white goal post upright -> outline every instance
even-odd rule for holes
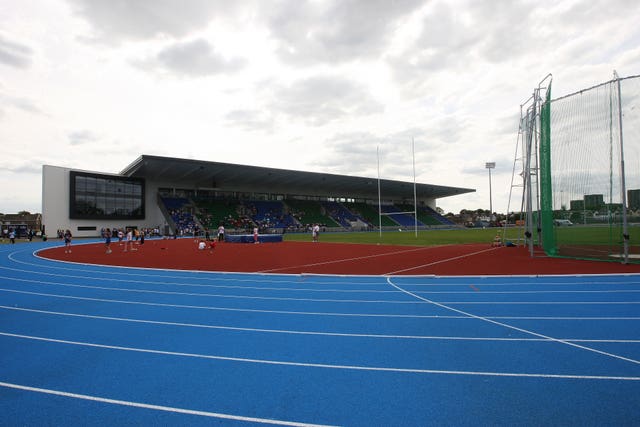
[[[380,174],[380,165],[379,146],[377,146],[377,161],[378,183],[378,196],[379,218],[379,236],[381,239],[382,235],[382,220],[381,199]]]
[[[415,142],[412,136],[412,149],[413,171],[413,181],[414,203],[414,226],[415,236],[417,239],[418,235],[417,222],[418,222],[417,217],[417,199],[416,180],[415,157]]]
[[[379,221],[379,236],[382,237],[382,215],[405,214],[413,214],[414,218],[414,227],[415,237],[418,238],[417,201],[417,188],[416,179],[415,156],[415,142],[412,136],[412,153],[413,175],[413,185],[414,207],[414,211],[398,212],[394,212],[382,213],[381,194],[380,164],[379,146],[377,146],[377,161],[378,183],[378,199]]]

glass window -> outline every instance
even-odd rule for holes
[[[80,219],[141,219],[145,218],[144,203],[144,179],[119,177],[77,172],[71,172],[70,211],[70,217]]]

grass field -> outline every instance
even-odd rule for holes
[[[473,243],[485,243],[490,244],[497,232],[501,233],[503,229],[497,228],[489,228],[485,229],[477,228],[471,229],[460,229],[432,230],[418,231],[417,238],[414,231],[403,231],[383,232],[381,236],[378,231],[366,232],[352,232],[320,233],[320,242],[376,244],[376,243],[398,245],[418,245],[422,246],[431,245],[439,245]],[[311,241],[311,233],[289,233],[284,236],[284,241]]]
[[[500,228],[470,228],[464,229],[429,230],[418,231],[417,238],[414,231],[395,231],[383,232],[381,237],[379,231],[365,232],[351,232],[321,233],[319,241],[348,243],[410,245],[438,245],[476,243],[485,243],[490,244],[496,234],[502,235],[504,230]],[[573,226],[556,228],[556,238],[559,244],[615,244],[621,241],[621,232],[620,227],[611,228],[606,226]],[[289,241],[311,241],[311,233],[292,233],[285,235],[284,240]],[[521,236],[523,229],[519,227],[507,229],[505,239],[513,241]],[[636,224],[629,227],[631,236],[631,246],[637,246],[637,237],[640,230]]]

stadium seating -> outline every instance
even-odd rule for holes
[[[413,214],[398,213],[392,213],[395,212],[410,212],[414,210],[412,206],[410,210],[407,206],[399,205],[401,206],[391,205],[382,205],[381,207],[383,213],[389,213],[386,216],[390,218],[394,221],[399,225],[403,227],[414,227],[416,224],[416,220]],[[420,220],[417,223],[418,226],[425,226]]]
[[[290,215],[296,218],[301,227],[307,228],[313,224],[318,224],[322,226],[333,227],[340,225],[334,221],[331,217],[323,213],[323,208],[319,201],[290,199],[285,201],[286,207],[288,208]]]
[[[343,202],[289,199],[282,201],[252,200],[243,200],[227,197],[223,199],[211,198],[201,198],[193,200],[187,198],[162,196],[161,199],[179,234],[188,234],[202,229],[215,230],[221,223],[229,230],[243,230],[248,232],[257,225],[261,230],[306,231],[312,224],[318,224],[323,227],[362,230],[377,227],[381,218],[383,227],[412,227],[416,225],[413,214],[414,205],[382,205],[382,212],[392,214],[379,217],[377,205],[361,202]],[[418,226],[423,227],[456,225],[429,207],[420,206],[418,210]],[[410,212],[402,214],[392,212]]]
[[[175,224],[175,229],[177,234],[191,234],[198,231],[200,227],[198,226],[197,222],[192,213],[193,205],[189,199],[181,197],[173,197],[161,196],[161,200],[171,217],[172,222]]]
[[[329,216],[340,225],[343,227],[350,228],[352,222],[356,222],[358,218],[349,210],[345,206],[337,202],[325,201],[321,203]]]
[[[198,208],[200,221],[205,228],[212,230],[217,229],[220,224],[224,225],[226,227],[232,227],[240,221],[240,216],[238,213],[239,201],[236,199],[195,199]]]
[[[251,211],[251,219],[262,228],[286,229],[296,224],[296,220],[290,215],[284,212],[284,207],[282,201],[271,201],[257,200],[246,203]]]

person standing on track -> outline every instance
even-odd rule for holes
[[[224,237],[225,229],[223,224],[220,224],[218,228],[218,240],[219,242],[223,242],[224,241]]]
[[[260,243],[259,242],[259,231],[257,226],[253,228],[253,234],[254,244]]]
[[[126,234],[124,248],[124,252],[128,252],[127,251],[128,246],[132,252],[133,251],[138,250],[133,247],[133,233],[132,229],[128,229],[127,233]]]
[[[312,241],[314,242],[318,242],[319,235],[320,229],[319,224],[314,224],[312,227]]]
[[[110,254],[112,252],[110,248],[111,242],[111,238],[112,236],[111,231],[109,228],[105,228],[107,229],[103,232],[103,236],[105,239],[106,254]]]
[[[65,253],[71,253],[71,245],[72,235],[69,229],[68,229],[64,231],[63,237],[65,245]]]

